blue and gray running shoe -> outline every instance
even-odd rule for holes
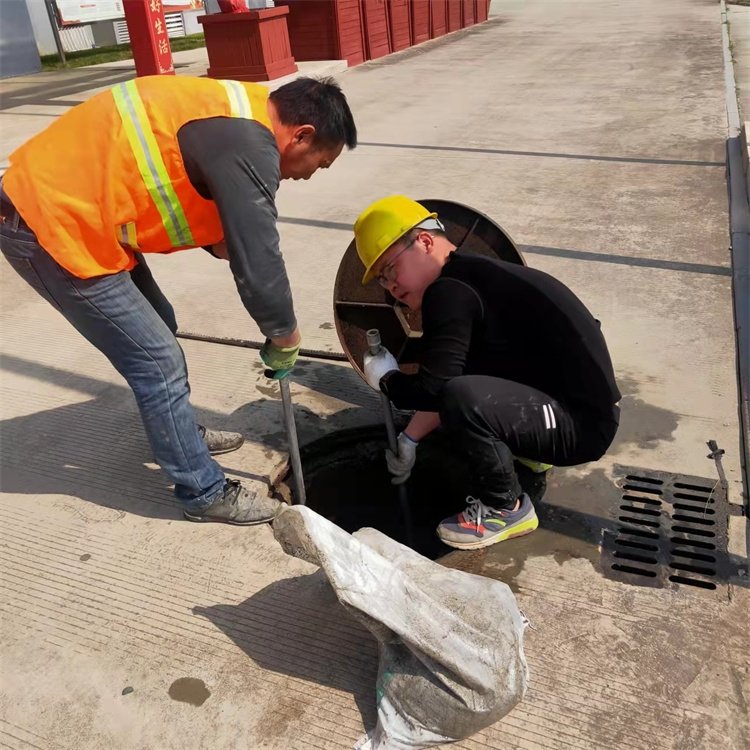
[[[438,536],[445,544],[458,549],[475,549],[487,546],[515,537],[530,533],[538,527],[538,519],[534,508],[528,495],[524,493],[520,498],[521,503],[518,509],[514,511],[497,509],[486,506],[479,499],[469,496],[467,500],[467,507],[463,512],[445,519],[439,525],[437,529]]]

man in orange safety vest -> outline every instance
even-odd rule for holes
[[[356,126],[344,94],[332,79],[299,78],[270,93],[263,85],[201,78],[155,76],[135,79],[98,94],[69,111],[13,153],[0,186],[0,250],[17,272],[111,361],[133,390],[155,459],[175,484],[175,492],[188,519],[247,525],[272,521],[280,505],[235,480],[228,480],[211,455],[237,449],[244,440],[240,434],[211,430],[198,425],[191,405],[185,359],[175,336],[177,326],[173,309],[157,285],[145,262],[145,255],[202,246],[228,261],[243,303],[266,338],[260,357],[281,378],[294,366],[301,342],[277,232],[275,197],[281,179],[306,179],[334,162],[344,148],[357,146]]]

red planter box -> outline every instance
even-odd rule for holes
[[[197,19],[203,25],[210,67],[207,72],[208,77],[250,81],[265,81],[296,72],[297,67],[291,52],[286,20],[289,10],[284,6],[244,13],[203,15]]]
[[[476,24],[475,9],[475,0],[463,0],[462,5],[462,26],[467,27]]]
[[[391,50],[394,52],[402,50],[411,46],[411,13],[409,0],[388,0],[387,6],[388,10],[389,27],[391,43]]]
[[[411,41],[412,45],[419,44],[430,39],[430,0],[411,0],[410,4],[411,8]]]
[[[481,23],[488,20],[488,16],[489,10],[490,0],[474,0],[475,4],[475,17],[476,23]]]
[[[386,0],[362,0],[362,9],[365,44],[367,59],[376,59],[388,54],[392,51],[390,44],[389,26]]]
[[[452,32],[462,28],[462,4],[464,0],[447,0],[447,31]]]
[[[341,59],[345,59],[349,66],[360,64],[366,59],[361,6],[360,0],[276,0],[276,7],[286,6],[290,9],[287,22],[292,54],[297,61]]]
[[[432,0],[430,4],[430,38],[437,38],[447,33],[447,4],[446,0]]]

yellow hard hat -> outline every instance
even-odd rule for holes
[[[374,275],[372,268],[387,249],[413,228],[429,218],[436,219],[438,214],[429,212],[423,205],[403,195],[394,195],[376,201],[361,213],[354,225],[354,230],[357,253],[365,268],[365,273],[362,280],[363,285],[371,281]]]

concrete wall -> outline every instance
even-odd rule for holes
[[[205,11],[201,10],[197,10],[193,11],[183,11],[183,18],[185,33],[187,35],[203,33],[203,27],[198,23],[197,18],[200,16],[205,15]]]
[[[37,72],[41,69],[41,63],[38,52],[31,20],[25,0],[0,0],[0,77],[3,78]]]
[[[49,18],[46,9],[44,0],[26,0],[26,4],[32,25],[37,47],[40,55],[55,54],[57,51]],[[0,6],[4,1],[0,0]]]
[[[94,40],[97,47],[117,45],[117,40],[113,21],[109,20],[93,23],[91,24]]]

